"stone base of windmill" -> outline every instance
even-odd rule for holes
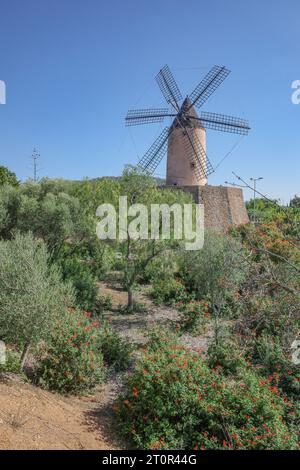
[[[200,186],[168,186],[162,186],[165,188],[173,188],[184,190],[191,193],[196,203],[204,205],[204,223],[205,228],[211,228],[223,231],[225,231],[231,227],[235,227],[249,222],[249,218],[245,207],[242,189],[234,187],[214,186],[210,185]]]

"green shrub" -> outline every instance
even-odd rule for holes
[[[0,184],[0,236],[6,239],[10,239],[13,232],[17,230],[24,234],[30,231],[39,239],[43,239],[47,246],[49,252],[52,259],[56,259],[66,240],[71,237],[75,238],[78,235],[82,236],[82,232],[85,228],[84,222],[79,201],[75,198],[63,192],[47,192],[51,187],[45,188],[43,184],[30,182],[27,182],[17,187],[9,186]]]
[[[99,316],[101,316],[105,310],[111,310],[112,308],[112,296],[109,294],[105,294],[107,295],[102,295],[97,297],[93,310],[94,315]]]
[[[182,303],[179,308],[181,313],[180,324],[181,330],[189,332],[195,334],[203,332],[208,321],[210,317],[210,306],[209,302],[205,301],[193,301],[186,303]]]
[[[121,430],[126,436],[130,435],[138,447],[144,449],[181,449],[185,450],[200,449],[297,449],[296,436],[290,433],[283,418],[286,405],[279,396],[276,388],[271,387],[249,370],[243,369],[235,379],[225,377],[220,367],[211,370],[198,355],[171,341],[165,336],[162,342],[165,346],[152,348],[138,362],[134,371],[127,381],[127,393],[118,399],[115,409],[120,422]]]
[[[265,375],[269,375],[276,373],[278,377],[278,384],[282,391],[290,397],[296,398],[299,397],[300,391],[300,370],[299,365],[293,364],[291,356],[291,350],[285,351],[280,342],[281,339],[265,334],[260,337],[255,339],[255,342],[253,350],[253,359],[255,363],[260,365]]]
[[[97,239],[91,241],[88,245],[87,259],[90,260],[91,271],[94,276],[99,280],[104,279],[108,272],[111,268],[113,264],[114,256],[114,252],[110,246],[105,245],[105,243]]]
[[[4,364],[3,365],[0,361],[0,374],[3,373],[19,373],[20,369],[20,355],[17,351],[13,349],[8,347],[6,350],[6,359]]]
[[[69,312],[63,313],[60,319],[56,322],[55,326],[52,330],[49,342],[46,346],[46,350],[41,352],[42,356],[38,373],[39,383],[45,388],[58,391],[62,393],[74,393],[83,392],[91,388],[104,380],[105,372],[103,361],[103,357],[100,351],[100,344],[99,325],[97,321],[91,321],[88,314],[85,315],[74,310]]]
[[[158,326],[153,327],[148,333],[148,338],[149,340],[147,344],[148,348],[152,351],[158,351],[165,348],[169,343],[171,345],[176,344],[179,338],[179,334],[178,331],[176,331],[165,329],[163,330]]]
[[[189,297],[187,293],[184,285],[180,281],[173,278],[169,278],[165,279],[158,279],[153,282],[152,289],[150,290],[150,294],[153,298],[159,305],[163,303],[169,305],[173,305],[177,303],[187,301]]]
[[[178,257],[177,253],[170,250],[166,252],[162,255],[157,257],[150,261],[145,270],[143,274],[142,281],[150,283],[159,279],[164,279],[172,277],[176,273],[178,266]]]
[[[127,369],[130,364],[131,360],[131,356],[132,348],[117,332],[113,330],[106,321],[100,328],[100,349],[103,355],[105,363],[110,367],[117,371],[123,370]]]
[[[103,279],[111,268],[113,263],[114,253],[113,249],[100,240],[93,234],[87,233],[84,240],[72,240],[72,243],[65,243],[63,249],[60,253],[62,257],[66,258],[70,256],[83,260],[88,266],[91,273],[98,280]]]
[[[244,351],[240,348],[237,338],[233,333],[231,329],[226,327],[221,323],[215,330],[213,339],[209,345],[207,352],[208,365],[212,368],[217,367],[218,365],[222,366],[224,374],[236,374],[241,368],[246,366],[246,359],[244,355]]]
[[[73,302],[73,295],[71,290],[63,284],[59,273],[56,268],[48,265],[49,259],[45,243],[36,239],[30,234],[23,235],[17,234],[14,240],[0,241],[0,338],[23,349],[24,358],[29,347],[35,345],[40,341],[47,339],[51,326],[62,310]]]
[[[19,181],[17,179],[16,174],[12,172],[7,168],[3,166],[0,166],[0,186],[5,185],[17,186],[19,185]]]
[[[67,258],[62,260],[60,264],[61,266],[63,279],[71,283],[74,288],[75,292],[76,300],[76,305],[80,308],[86,310],[93,310],[96,301],[97,293],[97,286],[95,278],[91,273],[89,266],[85,264],[76,258]]]
[[[182,257],[180,272],[184,283],[189,292],[194,293],[197,299],[214,298],[214,302],[218,302],[220,308],[226,301],[226,297],[233,294],[244,280],[249,268],[240,244],[233,238],[216,233],[212,231],[206,231],[204,245],[202,249],[195,252],[186,251]]]

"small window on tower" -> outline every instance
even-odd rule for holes
[[[196,163],[192,162],[191,161],[190,166],[193,170],[195,168],[195,164]]]

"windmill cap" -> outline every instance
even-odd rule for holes
[[[203,126],[199,120],[198,121],[199,117],[189,97],[188,95],[184,100],[181,106],[180,110],[180,114],[182,114],[181,118],[186,126],[190,128],[192,127],[197,128],[203,128]],[[171,125],[177,128],[181,127],[176,117]],[[186,114],[189,115],[185,117]],[[195,119],[190,119],[192,118],[197,118]]]

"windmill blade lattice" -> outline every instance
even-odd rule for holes
[[[230,72],[226,67],[215,65],[196,87],[189,97],[187,96],[182,104],[182,96],[177,84],[168,66],[166,64],[155,77],[160,89],[168,104],[174,108],[171,112],[168,108],[162,108],[133,109],[129,110],[125,119],[126,126],[130,126],[161,122],[167,117],[175,118],[170,128],[166,127],[154,142],[141,160],[138,165],[143,171],[149,174],[153,173],[166,153],[168,145],[168,139],[172,132],[180,126],[183,131],[183,135],[185,151],[180,158],[188,158],[194,169],[197,181],[202,180],[215,171],[206,154],[205,147],[205,139],[203,145],[196,131],[197,128],[208,129],[244,135],[248,134],[250,128],[247,120],[215,113],[202,112],[199,117],[195,110],[194,106],[200,108],[228,76]]]
[[[154,173],[154,172],[164,156],[167,150],[168,140],[169,136],[172,132],[172,128],[166,127],[159,136],[153,143],[142,159],[139,161],[138,166],[140,168],[146,173],[150,174]]]
[[[130,126],[146,124],[153,123],[162,122],[165,117],[171,116],[175,116],[175,114],[171,114],[168,108],[149,108],[147,109],[130,109],[127,114],[125,121],[126,126]]]
[[[193,133],[191,129],[184,127],[184,143],[186,152],[189,159],[194,168],[195,175],[198,181],[205,178],[214,172],[213,166],[208,158],[206,153],[199,139],[195,133]]]
[[[226,132],[244,135],[248,134],[250,129],[248,121],[243,119],[231,116],[214,113],[208,112],[201,112],[200,116],[200,120],[204,127],[210,129]]]
[[[179,107],[178,102],[182,100],[182,96],[177,84],[168,66],[169,65],[165,65],[156,76],[156,80],[161,91],[167,102],[173,106],[179,112]]]
[[[196,87],[189,97],[192,103],[191,107],[194,106],[200,108],[205,102],[214,92],[221,84],[229,74],[230,70],[227,69],[223,66],[214,66],[208,73],[204,78]]]

